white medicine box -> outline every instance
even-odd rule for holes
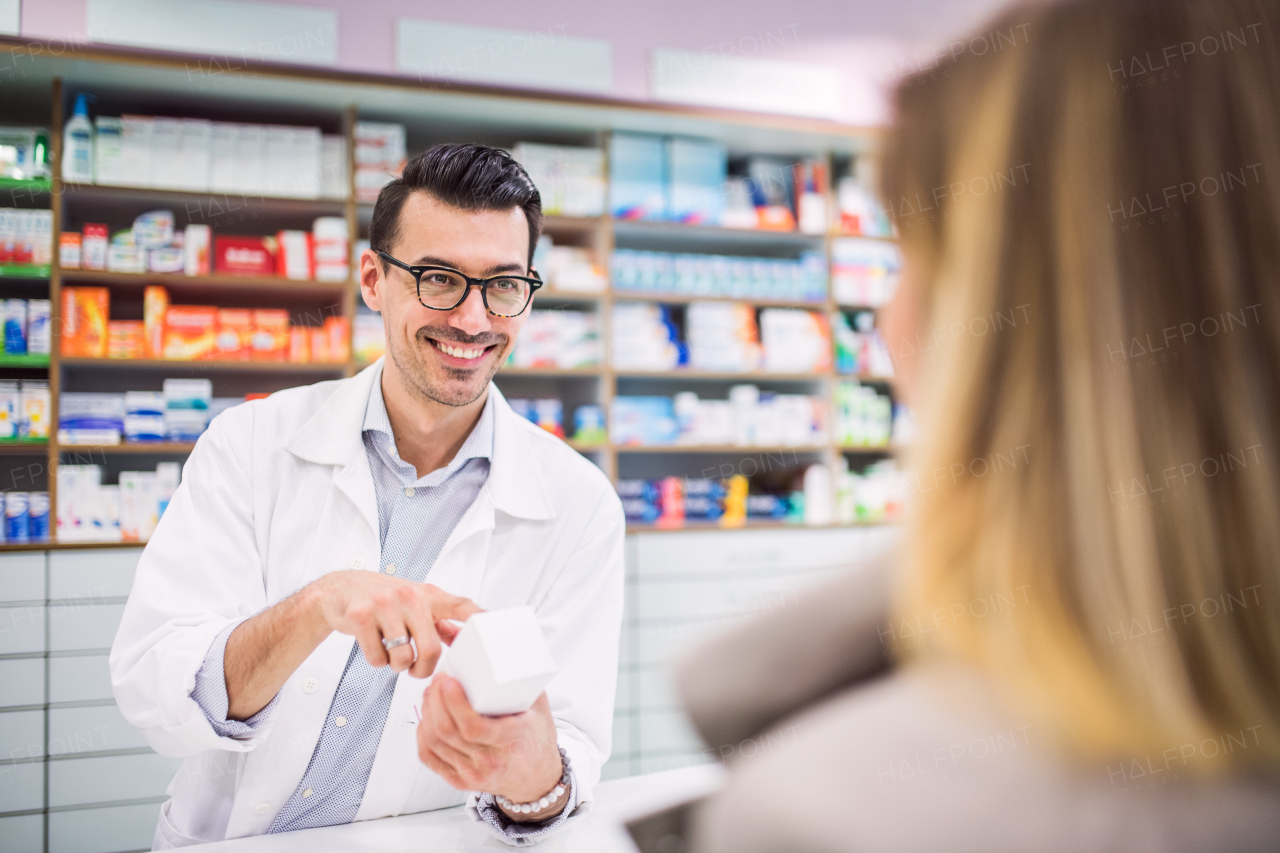
[[[494,716],[524,712],[533,704],[556,672],[556,663],[531,607],[516,607],[473,614],[441,657],[436,672],[443,672],[460,681],[472,707],[477,713]]]

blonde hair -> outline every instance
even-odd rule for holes
[[[1251,729],[1257,737],[1210,766],[1280,767],[1280,333],[1276,318],[1280,276],[1280,19],[1273,4],[1246,0],[1081,0],[1011,8],[983,32],[1025,35],[979,55],[974,49],[905,80],[896,94],[897,120],[885,143],[882,193],[896,220],[930,334],[949,345],[921,354],[922,441],[910,462],[921,491],[910,519],[910,554],[895,618],[927,624],[936,640],[905,654],[910,661],[956,657],[978,665],[1080,759],[1149,754]]]

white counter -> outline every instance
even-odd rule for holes
[[[376,851],[380,853],[446,853],[473,851],[492,853],[516,849],[499,842],[485,827],[469,819],[462,806],[392,818],[200,845],[200,853],[327,853],[341,851]],[[624,821],[709,793],[721,785],[723,770],[717,765],[704,765],[604,782],[596,787],[594,808],[575,828],[556,833],[536,846],[538,853],[634,853],[635,849],[622,825]]]

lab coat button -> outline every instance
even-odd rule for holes
[[[350,563],[350,569],[358,571],[364,569],[364,562],[359,558],[353,558]]]
[[[318,686],[318,679],[314,677],[308,677],[303,681],[301,686],[304,693],[309,694],[313,694],[316,690]]]
[[[390,563],[386,565],[383,571],[388,575],[392,575],[396,574],[396,567],[394,563]]]
[[[264,814],[268,812],[270,808],[270,803],[262,803],[255,807],[254,811],[259,815]]]
[[[335,726],[342,727],[346,725],[347,721],[344,716],[338,716],[334,721]]]

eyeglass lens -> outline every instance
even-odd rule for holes
[[[419,296],[424,305],[431,308],[448,309],[457,305],[467,287],[467,280],[460,275],[443,270],[429,270],[423,273],[419,285]],[[517,314],[527,305],[531,289],[529,282],[517,278],[496,278],[488,281],[486,295],[490,310],[498,314]]]

